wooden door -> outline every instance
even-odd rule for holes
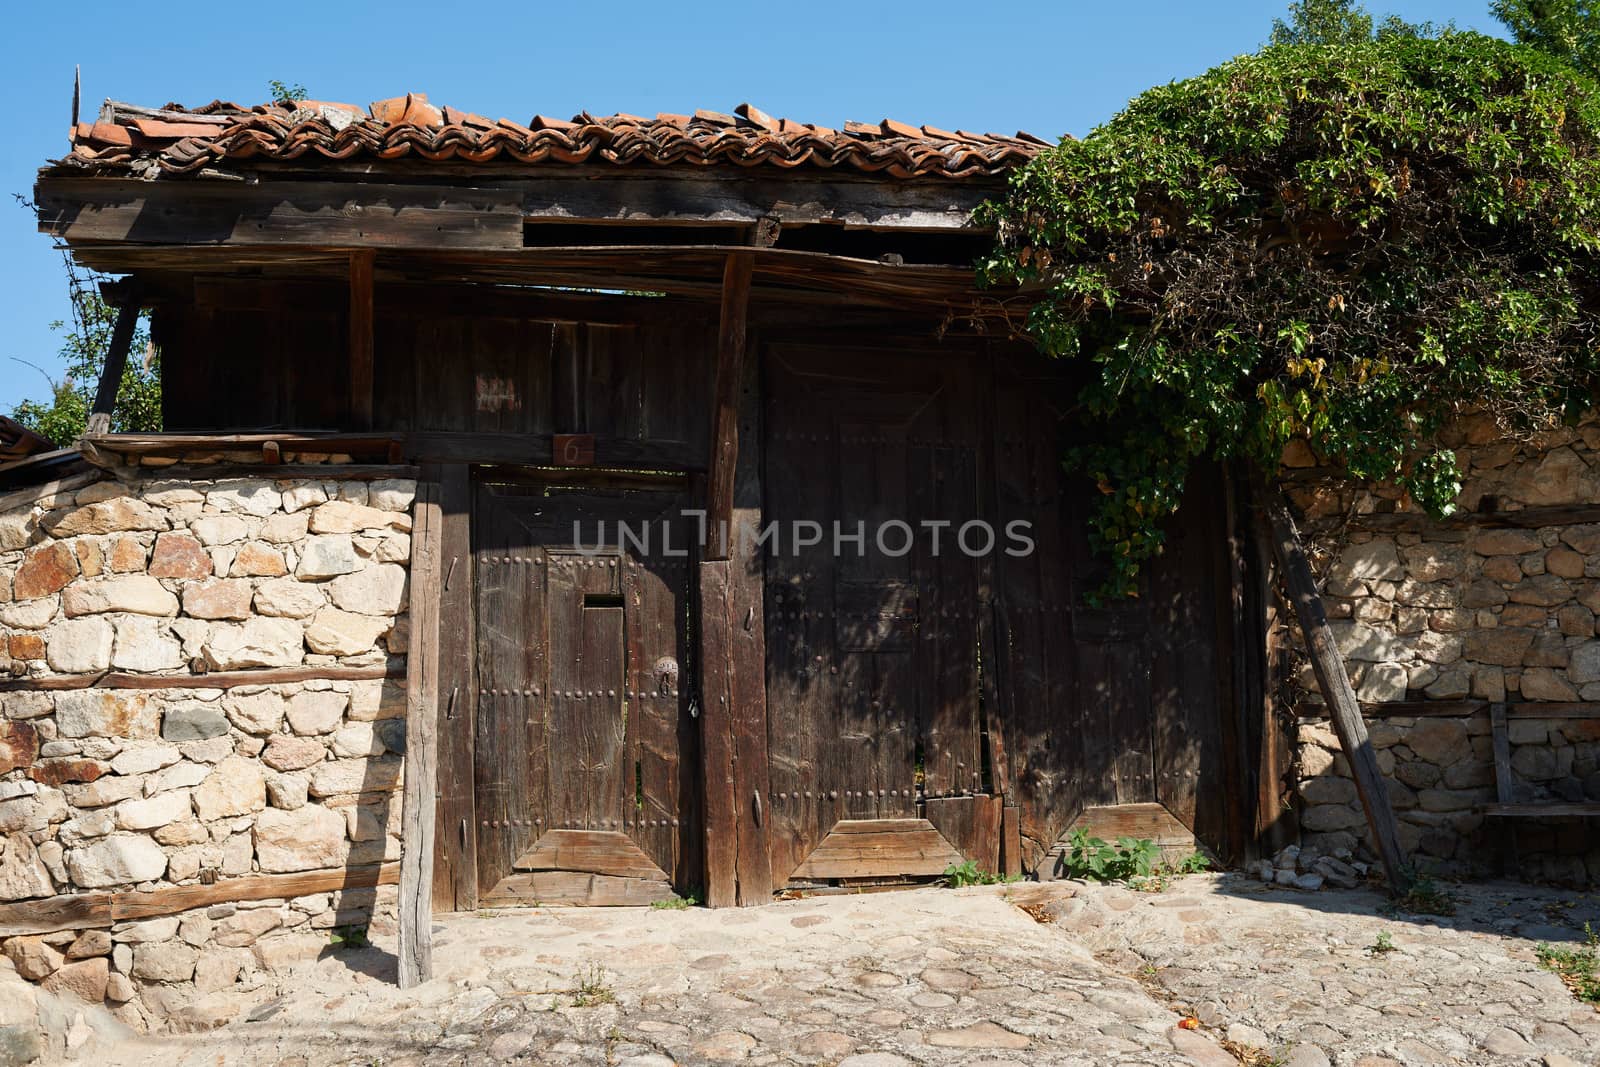
[[[774,885],[935,875],[967,856],[993,868],[1001,813],[986,776],[979,705],[979,562],[955,547],[957,530],[980,517],[979,441],[970,362],[919,353],[857,352],[783,345],[768,350],[764,518],[776,528],[766,561],[770,797],[767,821]],[[943,523],[937,551],[924,522]]]
[[[486,482],[477,488],[473,517],[478,707],[475,742],[476,851],[481,905],[533,902],[639,904],[694,890],[700,878],[694,729],[681,679],[689,679],[686,601],[690,574],[680,494]]]

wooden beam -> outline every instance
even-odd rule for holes
[[[445,911],[469,911],[478,907],[478,883],[475,808],[474,747],[476,699],[471,514],[473,487],[468,466],[452,463],[424,473],[427,480],[440,483],[439,687],[437,700],[438,780],[433,886],[435,908]]]
[[[396,862],[299,873],[226,878],[209,885],[182,886],[145,891],[71,894],[0,905],[0,937],[43,934],[63,930],[101,928],[123,921],[163,916],[217,904],[297,897],[333,891],[396,884],[401,868]]]
[[[351,252],[349,259],[349,287],[348,340],[350,402],[351,421],[359,429],[370,429],[373,424],[374,364],[374,281],[375,253],[369,249]]]
[[[437,720],[441,578],[440,563],[441,532],[438,484],[423,481],[417,486],[412,537],[409,604],[410,636],[407,659],[407,710],[402,825],[402,850],[399,901],[398,975],[401,988],[409,988],[432,978],[431,935],[433,907],[433,864],[438,781]]]
[[[85,436],[109,432],[118,390],[124,374],[128,354],[141,311],[138,301],[130,300],[119,308],[95,397],[87,422]]]
[[[515,190],[360,182],[299,181],[215,182],[200,180],[156,182],[115,178],[43,177],[34,186],[40,231],[68,241],[155,245],[251,245],[324,250],[329,248],[518,249],[522,247],[521,195]]]
[[[1421,701],[1363,702],[1359,706],[1365,718],[1422,717],[1470,717],[1488,711],[1491,703],[1486,700],[1419,700]],[[1513,719],[1586,720],[1600,718],[1600,702],[1562,702],[1529,700],[1502,704],[1504,715]],[[1295,710],[1299,718],[1320,719],[1327,716],[1327,706],[1302,702]]]
[[[707,541],[706,559],[711,560],[728,560],[733,537],[732,518],[735,473],[739,449],[738,409],[743,382],[749,294],[754,259],[746,253],[728,255],[724,270],[711,424],[711,450],[708,464]]]
[[[712,908],[737,906],[738,902],[737,860],[739,819],[734,767],[735,762],[732,717],[732,698],[729,689],[733,634],[729,560],[701,560],[697,582],[702,706],[700,715],[703,801],[705,823],[706,903]]]
[[[1341,656],[1331,630],[1313,574],[1285,498],[1279,490],[1267,490],[1263,502],[1272,528],[1274,552],[1299,620],[1309,658],[1343,752],[1352,769],[1353,778],[1391,887],[1398,893],[1408,890],[1411,882],[1400,846],[1396,819],[1389,798],[1387,786],[1381,772]]]
[[[0,692],[31,691],[65,691],[95,688],[135,690],[196,689],[225,689],[237,687],[293,683],[314,680],[354,681],[404,677],[403,671],[384,664],[367,666],[302,666],[238,670],[214,673],[157,675],[110,672],[0,680]]]

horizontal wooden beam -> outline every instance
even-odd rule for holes
[[[200,674],[154,675],[108,672],[93,674],[65,675],[0,681],[0,692],[35,691],[68,691],[95,688],[141,690],[192,689],[226,689],[235,687],[294,683],[306,681],[354,681],[405,677],[404,668],[384,664],[358,667],[321,666],[263,668]]]
[[[295,897],[340,890],[398,884],[399,862],[319,871],[223,879],[209,885],[187,886],[132,892],[70,894],[0,905],[0,937],[43,934],[59,931],[109,927],[118,922],[164,916],[216,904]]]
[[[1484,700],[1450,701],[1429,701],[1363,702],[1360,706],[1364,718],[1431,717],[1468,717],[1489,711],[1491,702]],[[1600,718],[1600,702],[1557,702],[1523,701],[1504,704],[1508,718],[1524,719],[1583,719]],[[1296,714],[1303,719],[1324,719],[1329,712],[1324,704],[1302,703],[1296,706]]]
[[[275,182],[147,181],[107,178],[44,177],[34,186],[39,230],[69,243],[102,242],[161,245],[255,245],[321,248],[515,249],[522,246],[523,208],[516,190],[358,182]]]
[[[1570,506],[1527,508],[1515,511],[1493,512],[1460,512],[1441,519],[1434,519],[1426,514],[1415,512],[1357,515],[1348,518],[1348,528],[1378,532],[1414,532],[1432,529],[1529,529],[1556,526],[1600,523],[1600,505],[1576,505]]]

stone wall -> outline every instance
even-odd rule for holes
[[[0,903],[72,893],[138,892],[378,863],[398,858],[404,699],[405,614],[413,481],[291,480],[178,481],[147,478],[97,481],[0,515],[0,658],[11,674],[0,709]],[[393,903],[392,887],[228,903],[102,928],[8,938],[0,947],[10,968],[54,992],[68,990],[143,1029],[194,996],[248,984],[256,969],[277,967],[327,948],[329,927],[367,924],[375,902]],[[126,675],[157,676],[176,687],[118,688]]]
[[[1332,626],[1360,699],[1378,704],[1417,700],[1511,702],[1511,760],[1523,800],[1600,801],[1600,718],[1539,718],[1538,704],[1594,703],[1600,717],[1600,523],[1575,521],[1571,509],[1600,504],[1600,425],[1589,423],[1520,443],[1500,439],[1487,419],[1467,419],[1452,440],[1469,473],[1458,506],[1482,520],[1430,523],[1391,488],[1344,485],[1317,476],[1309,451],[1292,448],[1285,462],[1301,469],[1290,496],[1306,515]],[[1495,799],[1492,747],[1487,711],[1452,717],[1369,716],[1369,730],[1399,818],[1402,846],[1424,866],[1452,874],[1483,873],[1498,864],[1500,845],[1478,807]],[[1306,842],[1328,853],[1356,846],[1365,824],[1345,762],[1326,720],[1302,720],[1298,726],[1300,821]],[[1600,822],[1518,819],[1500,828],[1516,835],[1524,876],[1570,883],[1600,881]],[[1308,666],[1302,663],[1294,679],[1300,705],[1320,703]],[[1497,527],[1490,515],[1517,512],[1535,520],[1530,528]]]

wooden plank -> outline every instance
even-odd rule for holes
[[[624,833],[614,831],[558,830],[545,831],[532,847],[513,862],[512,869],[521,871],[564,870],[646,880],[670,881],[669,876],[656,864]]]
[[[1364,718],[1418,717],[1470,717],[1490,710],[1490,702],[1482,700],[1453,701],[1449,700],[1424,700],[1375,703],[1364,702],[1360,705]],[[1504,704],[1504,714],[1511,719],[1550,719],[1555,720],[1600,718],[1600,702],[1566,702],[1523,701]],[[1312,719],[1327,719],[1327,706],[1322,704],[1302,703],[1295,708],[1298,717]]]
[[[449,464],[429,473],[428,480],[440,483],[440,567],[441,571],[438,714],[439,749],[437,834],[435,844],[434,896],[448,910],[459,911],[476,909],[478,888],[476,850],[473,748],[477,697],[474,664],[473,560],[471,532],[472,489],[467,466]]]
[[[744,368],[749,293],[753,267],[753,257],[748,254],[728,255],[724,272],[712,410],[711,450],[707,468],[708,501],[707,506],[708,540],[706,559],[725,560],[729,558],[732,535],[734,485],[739,447],[739,420],[740,398],[745,377]]]
[[[1438,521],[1422,512],[1359,515],[1350,516],[1346,521],[1349,528],[1386,532],[1475,529],[1536,529],[1554,526],[1600,523],[1600,504],[1527,508],[1513,511],[1481,512],[1459,512]]]
[[[927,799],[923,805],[926,819],[936,828],[949,844],[984,872],[991,874],[1001,873],[1003,799],[997,795]]]
[[[1312,571],[1282,492],[1274,490],[1267,494],[1264,503],[1272,528],[1275,554],[1300,623],[1306,648],[1343,752],[1352,769],[1355,784],[1391,886],[1401,893],[1411,884],[1399,842],[1397,825],[1385,782],[1334,637]]]
[[[1511,754],[1504,703],[1496,702],[1489,706],[1491,723],[1492,745],[1497,799],[1500,805],[1508,806],[1516,802],[1516,787],[1511,761]]]
[[[97,688],[145,690],[184,689],[226,689],[243,686],[282,684],[314,680],[351,681],[405,677],[404,668],[390,665],[373,665],[357,667],[313,666],[249,669],[201,674],[150,675],[110,672],[88,675],[65,675],[0,681],[0,692],[29,691],[62,691]]]
[[[109,926],[116,922],[162,916],[222,903],[296,897],[344,889],[397,884],[401,867],[397,862],[308,872],[229,878],[207,885],[184,886],[133,892],[73,894],[0,905],[0,937]]]
[[[420,431],[406,435],[404,446],[406,456],[419,462],[449,463],[550,465],[555,461],[551,436]],[[671,440],[634,440],[596,434],[595,441],[595,466],[669,471],[699,471],[705,469],[706,457],[703,450],[687,442]]]
[[[130,300],[119,308],[96,393],[87,421],[86,434],[104,433],[109,431],[117,394],[122,380],[131,343],[142,309],[136,300]]]
[[[963,863],[963,858],[927,819],[875,819],[871,820],[840,820],[791,876],[791,880],[900,876],[930,876],[942,874],[950,865]]]
[[[1270,525],[1254,499],[1258,487],[1245,481],[1241,486],[1249,499],[1247,560],[1250,567],[1250,613],[1261,634],[1259,689],[1252,693],[1253,707],[1247,711],[1252,740],[1257,748],[1255,763],[1256,789],[1254,839],[1257,856],[1273,856],[1299,836],[1294,806],[1289,801],[1294,760],[1294,723],[1279,711],[1279,696],[1283,674],[1283,628],[1280,624],[1280,604]]]
[[[1197,842],[1194,833],[1160,803],[1136,803],[1120,805],[1086,807],[1071,827],[1109,841],[1122,837],[1153,840],[1164,849],[1192,850]]]
[[[189,451],[226,452],[258,452],[265,443],[276,443],[282,452],[304,452],[385,455],[392,444],[402,439],[401,435],[393,433],[350,434],[334,432],[286,431],[275,433],[127,433],[88,435],[86,439],[100,449],[122,455],[177,456]]]
[[[35,186],[39,230],[67,241],[155,245],[249,245],[309,248],[521,249],[522,215],[516,191],[465,187],[413,186],[375,182],[149,182],[122,179],[45,177]]]
[[[698,608],[700,644],[701,738],[703,800],[706,846],[706,903],[712,907],[729,907],[738,905],[737,859],[738,817],[735,789],[732,695],[729,684],[732,666],[733,621],[730,617],[730,563],[726,560],[703,560],[697,567]]]
[[[416,490],[409,585],[409,615],[410,633],[407,658],[407,715],[401,839],[402,849],[399,912],[398,975],[402,989],[428,981],[432,977],[431,932],[433,908],[433,874],[438,782],[438,727],[440,571],[441,522],[438,484],[420,481]]]
[[[1005,805],[1002,810],[1000,874],[1008,878],[1017,878],[1023,874],[1023,859],[1020,826],[1020,812],[1017,806]]]
[[[369,481],[385,479],[410,479],[419,477],[421,472],[418,466],[402,464],[288,464],[277,466],[225,463],[213,465],[205,464],[131,467],[120,465],[112,468],[119,477],[148,477],[166,480],[207,481],[241,478],[282,480],[313,479],[323,481]]]
[[[616,877],[600,874],[563,871],[540,871],[510,875],[482,894],[479,903],[484,907],[552,905],[607,906],[647,906],[655,902],[675,899],[677,895],[666,881]]]
[[[1600,818],[1600,803],[1572,803],[1555,802],[1551,803],[1499,803],[1483,805],[1479,809],[1483,814],[1504,817],[1561,818]]]
[[[358,428],[367,429],[373,425],[374,369],[374,281],[375,253],[368,248],[350,253],[349,260],[348,349],[350,398],[349,407],[351,423]]]

